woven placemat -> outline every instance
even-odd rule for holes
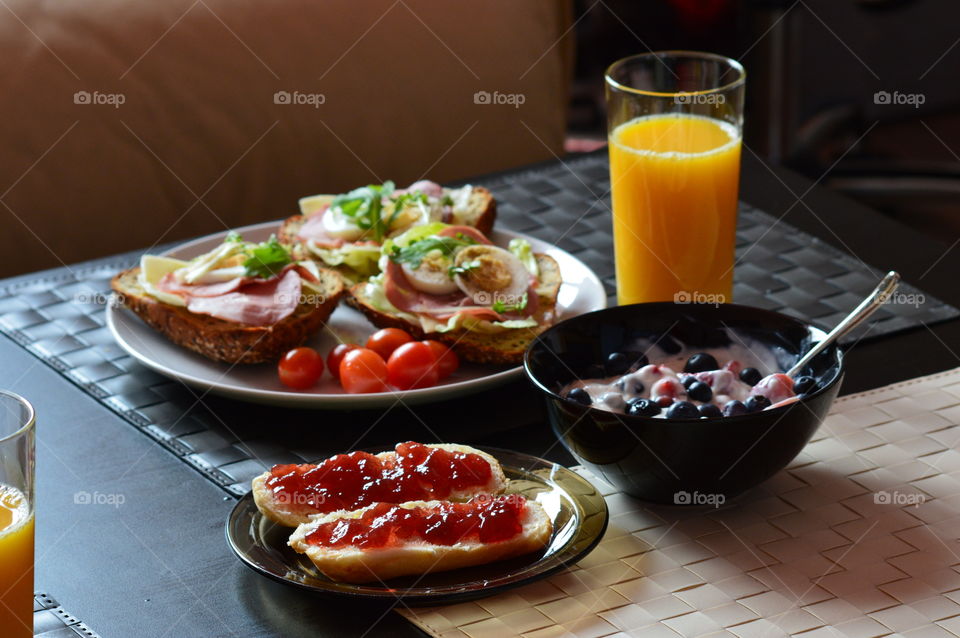
[[[445,607],[397,610],[433,636],[482,638],[521,635],[531,638],[560,636],[599,637],[621,635],[666,636],[781,636],[870,638],[891,635],[930,638],[960,635],[960,450],[960,368],[838,399],[814,439],[788,468],[734,502],[718,508],[653,507],[627,496],[581,469],[582,473],[605,493],[611,516],[609,529],[600,545],[580,563],[551,578],[494,597]]]
[[[250,480],[272,464],[311,461],[340,451],[355,438],[351,433],[374,429],[385,441],[397,439],[385,428],[398,423],[396,437],[435,437],[449,421],[446,413],[429,416],[430,406],[419,406],[415,415],[398,403],[385,420],[383,411],[361,413],[327,412],[324,417],[328,433],[321,442],[291,449],[287,438],[258,425],[275,421],[275,408],[239,403],[194,390],[145,368],[117,346],[105,325],[104,306],[109,298],[109,278],[139,260],[138,252],[113,257],[0,282],[0,331],[9,337],[235,497],[249,491]],[[737,240],[741,263],[736,267],[734,301],[786,312],[830,328],[879,282],[880,272],[747,204],[741,204]],[[597,272],[613,298],[614,281],[606,154],[596,154],[479,181],[492,189],[498,201],[499,227],[526,232],[568,250]],[[870,338],[960,316],[959,310],[909,285],[902,286],[903,300],[918,303],[891,303],[877,312],[866,329]],[[457,436],[527,425],[540,417],[539,402],[525,401],[522,393],[485,402],[472,423],[458,429]],[[284,411],[287,425],[314,423],[315,416]],[[861,333],[853,333],[846,338],[857,339]]]
[[[71,614],[63,609],[53,597],[44,593],[35,593],[34,600],[34,635],[46,638],[100,638],[100,636]]]

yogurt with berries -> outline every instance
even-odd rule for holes
[[[728,347],[697,350],[676,347],[671,354],[656,345],[648,345],[644,351],[614,352],[603,365],[609,376],[573,381],[560,392],[568,400],[610,411],[632,415],[676,419],[712,418],[741,415],[787,404],[797,400],[797,396],[811,391],[817,384],[811,377],[800,377],[795,381],[781,372],[787,363],[779,361],[778,354],[761,345],[736,338]]]

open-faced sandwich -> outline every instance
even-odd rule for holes
[[[173,342],[215,360],[231,363],[257,363],[277,360],[286,352],[320,330],[344,293],[343,281],[336,271],[319,267],[312,260],[298,261],[273,237],[262,243],[245,242],[237,233],[230,233],[216,249],[187,261],[167,257],[144,255],[140,265],[117,274],[110,283],[120,302]]]
[[[511,364],[519,363],[527,346],[541,332],[553,323],[558,292],[562,282],[558,262],[545,254],[534,254],[527,240],[513,238],[507,247],[496,246],[477,228],[435,222],[415,227],[384,242],[378,259],[381,273],[351,287],[347,302],[363,312],[375,326],[401,328],[417,338],[430,338],[447,343],[461,358],[478,363]]]
[[[425,444],[409,442],[397,444],[394,450],[377,454],[358,451],[333,456],[317,464],[277,465],[253,480],[253,497],[262,515],[281,525],[294,528],[288,543],[294,550],[307,556],[324,575],[340,582],[361,583],[477,565],[538,551],[549,543],[553,530],[553,522],[541,505],[518,494],[503,494],[510,485],[497,459],[484,451],[460,444]]]
[[[455,189],[444,188],[434,182],[421,180],[404,189],[396,189],[393,182],[361,187],[341,195],[317,195],[299,199],[301,214],[288,218],[282,225],[279,235],[283,243],[294,247],[298,257],[315,259],[328,266],[336,268],[351,283],[379,273],[378,262],[382,242],[414,227],[432,222],[438,222],[475,227],[483,233],[490,233],[496,214],[496,202],[488,189],[468,185]]]

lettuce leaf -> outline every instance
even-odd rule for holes
[[[308,249],[330,266],[346,266],[354,270],[363,278],[379,273],[378,260],[380,256],[380,247],[375,245],[356,245],[346,244],[338,248],[323,248],[311,245]]]
[[[534,276],[539,277],[539,268],[530,243],[526,240],[518,238],[510,239],[508,250],[518,258],[523,264]]]

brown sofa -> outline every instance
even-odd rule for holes
[[[0,16],[0,81],[2,160],[0,276],[44,268],[292,214],[299,196],[392,179],[402,185],[423,177],[448,181],[549,158],[562,151],[568,83],[572,68],[569,3],[556,0],[486,0],[468,3],[445,0],[208,0],[53,2],[10,0]]]

